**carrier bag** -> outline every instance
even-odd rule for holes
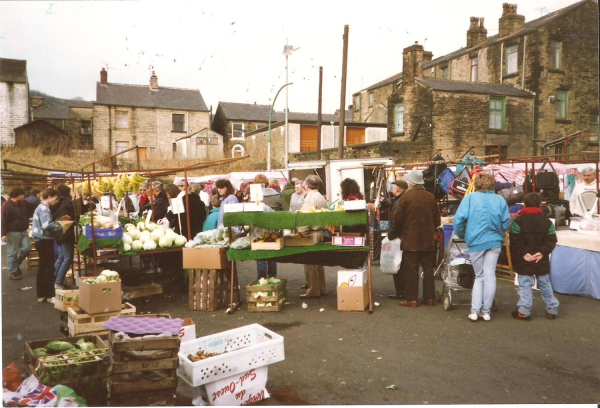
[[[513,187],[500,190],[497,194],[503,197],[506,201],[509,206],[522,202],[524,197],[524,189],[522,185],[517,186],[513,186]]]
[[[468,289],[472,289],[474,285],[475,275],[474,269],[472,264],[465,263],[458,265],[458,284],[462,287]]]
[[[440,188],[446,195],[450,194],[450,188],[451,184],[456,177],[455,175],[450,168],[446,168],[440,175],[438,179],[438,183]]]
[[[387,236],[382,241],[381,245],[381,249],[380,268],[381,272],[385,274],[397,274],[400,267],[401,262],[402,258],[402,252],[400,248],[400,239],[398,238],[390,241]]]
[[[551,162],[545,162],[539,170],[535,175],[535,185],[536,189],[552,190],[559,189],[559,179],[553,166]],[[542,171],[547,164],[549,164],[553,171]]]
[[[470,184],[470,178],[466,165],[460,171],[450,185],[449,190],[450,194],[455,197],[460,198],[464,197],[468,188]],[[465,173],[467,181],[461,178],[461,174]]]

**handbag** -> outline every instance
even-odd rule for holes
[[[559,189],[559,179],[553,166],[551,162],[545,162],[540,169],[535,175],[535,185],[536,189],[543,189],[552,190]],[[543,171],[546,164],[550,164],[552,171]]]
[[[467,263],[458,265],[458,272],[459,272],[457,281],[460,286],[467,289],[472,289],[474,285],[475,275],[474,269],[472,264],[465,264]]]
[[[456,177],[455,175],[450,168],[446,168],[440,175],[438,179],[438,183],[440,188],[446,195],[450,194],[450,188],[451,184]]]
[[[464,197],[470,184],[470,178],[466,165],[460,171],[454,179],[450,185],[449,190],[450,194],[455,197],[460,198]],[[466,175],[468,182],[465,182],[462,178],[461,180],[461,175],[464,171]]]
[[[522,202],[524,197],[524,190],[523,185],[513,186],[513,187],[500,190],[497,194],[503,197],[506,201],[509,206]]]

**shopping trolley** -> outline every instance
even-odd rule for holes
[[[453,234],[450,239],[444,253],[444,259],[438,268],[436,275],[439,271],[444,284],[441,291],[436,292],[438,302],[443,299],[443,304],[446,311],[450,310],[452,306],[461,305],[471,305],[471,294],[473,282],[475,275],[470,259],[468,247],[465,241]],[[497,302],[495,298],[492,307],[492,311],[497,311]]]

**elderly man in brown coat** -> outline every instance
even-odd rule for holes
[[[393,219],[393,229],[400,236],[403,253],[402,266],[404,274],[405,301],[400,302],[400,306],[418,307],[419,265],[423,268],[423,303],[433,307],[435,296],[434,271],[434,259],[435,249],[434,234],[437,228],[442,223],[434,196],[425,190],[422,172],[414,170],[407,174],[405,179],[408,183],[408,189],[399,200]]]

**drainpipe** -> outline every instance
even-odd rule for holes
[[[503,55],[504,43],[501,43],[501,53],[500,76],[500,82],[502,85],[503,81],[503,77],[502,79],[503,73]]]
[[[526,50],[527,37],[528,36],[524,36],[523,58],[522,69],[522,83],[521,88],[524,89],[525,71]]]
[[[532,139],[534,150],[534,154],[538,153],[537,152],[537,148],[535,144],[535,107],[536,93],[534,93],[534,96],[532,100]]]
[[[109,138],[108,142],[109,147],[108,152],[110,156],[112,153],[112,130],[111,107],[109,104],[108,108],[109,124]]]

